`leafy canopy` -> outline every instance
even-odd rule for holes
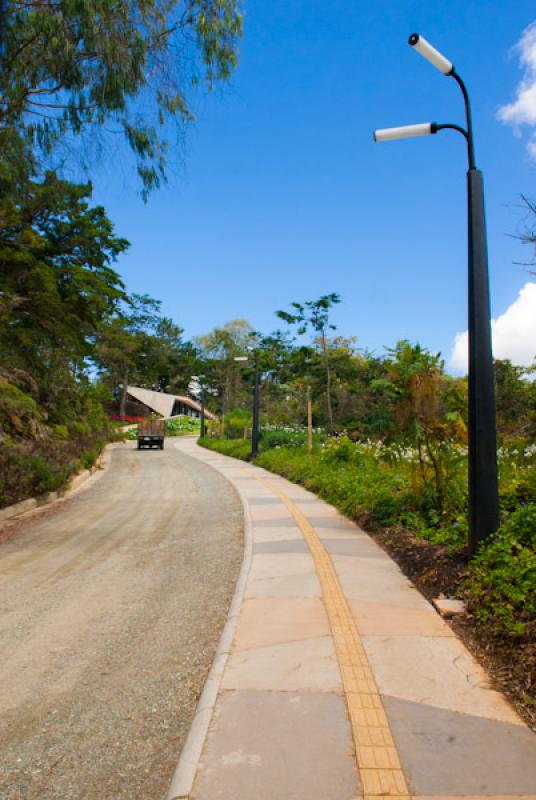
[[[24,182],[12,193],[5,193],[0,204],[0,347],[4,353],[9,353],[12,366],[26,370],[35,376],[42,375],[55,364],[62,364],[64,370],[74,363],[82,367],[85,357],[91,352],[93,339],[100,324],[115,308],[124,294],[123,284],[111,264],[129,246],[126,240],[115,236],[113,226],[102,207],[90,208],[87,199],[92,192],[89,184],[76,185],[59,179],[53,172],[46,174],[42,183]]]
[[[146,192],[158,186],[165,173],[167,143],[165,128],[168,122],[185,123],[193,118],[188,95],[188,90],[202,79],[211,87],[215,81],[227,79],[237,62],[237,45],[243,26],[238,0],[69,0],[11,0],[5,7],[2,67],[0,71],[0,145],[5,158],[18,137],[34,152],[46,157],[60,140],[80,134],[90,126],[98,125],[125,136],[136,157],[138,170]]]

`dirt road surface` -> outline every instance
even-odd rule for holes
[[[178,452],[167,439],[165,451],[135,451],[132,441],[113,450],[111,467],[91,488],[68,501],[58,510],[25,523],[15,536],[0,547],[0,800],[114,800],[118,798],[160,800],[167,789],[225,620],[242,559],[242,511],[238,497],[223,477],[205,465]]]

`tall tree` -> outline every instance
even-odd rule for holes
[[[27,370],[37,380],[50,388],[62,370],[78,371],[83,369],[85,359],[91,355],[97,330],[125,296],[123,284],[112,266],[117,256],[128,247],[128,242],[115,236],[112,224],[101,207],[90,208],[88,201],[91,193],[90,184],[75,185],[61,180],[53,173],[47,173],[42,183],[21,183],[13,194],[4,192],[0,200],[0,335],[0,350],[12,367]]]
[[[448,385],[443,374],[444,363],[440,353],[433,354],[418,344],[412,345],[408,340],[400,340],[394,348],[388,350],[387,375],[396,399],[396,420],[399,433],[417,447],[422,478],[426,482],[426,460],[423,449],[432,466],[434,477],[436,508],[441,513],[445,511],[449,473],[452,463],[448,448],[444,447],[445,442],[466,442],[465,422],[459,411],[459,394],[454,385]]]
[[[239,0],[56,0],[10,0],[4,7],[3,55],[0,73],[0,148],[4,158],[17,152],[17,135],[36,152],[47,157],[60,140],[70,140],[93,125],[124,136],[135,154],[138,170],[146,191],[156,187],[165,174],[169,122],[182,124],[193,120],[189,94],[192,88],[203,79],[211,88],[215,82],[227,79],[237,62],[237,47],[242,28]]]
[[[527,379],[531,370],[524,367],[513,365],[508,359],[494,360],[494,371],[496,394],[497,418],[497,430],[500,437],[516,436],[530,438],[534,431],[534,426],[536,419],[536,384]]]
[[[146,338],[152,330],[158,326],[160,318],[159,313],[161,303],[145,295],[134,294],[127,298],[120,308],[105,321],[98,333],[94,358],[103,376],[107,375],[108,381],[112,388],[120,387],[120,416],[124,418],[126,411],[127,391],[128,383],[132,382],[133,374],[142,359],[143,348]]]
[[[238,399],[242,389],[238,364],[234,361],[235,357],[245,355],[253,332],[252,326],[246,320],[241,319],[230,322],[221,327],[215,328],[206,335],[198,338],[196,342],[205,360],[204,371],[210,373],[211,384],[218,389],[222,415],[234,406]]]
[[[318,300],[301,303],[292,302],[293,313],[280,310],[276,312],[277,316],[289,324],[297,327],[297,335],[302,335],[311,329],[316,336],[323,362],[326,378],[326,397],[329,425],[333,428],[333,415],[331,389],[332,381],[331,363],[328,342],[328,331],[336,330],[336,326],[330,323],[330,311],[333,306],[341,302],[340,296],[335,293],[321,296]]]

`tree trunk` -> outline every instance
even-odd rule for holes
[[[422,482],[423,486],[426,482],[426,477],[425,466],[422,451],[422,443],[421,438],[422,437],[418,436],[417,440],[419,459],[419,465]]]
[[[126,370],[121,388],[120,409],[120,417],[122,421],[124,421],[126,413],[127,392],[128,382],[128,370]]]
[[[321,340],[323,355],[325,361],[326,373],[326,386],[327,408],[328,413],[329,427],[333,429],[333,416],[331,396],[331,372],[325,332],[322,330]]]
[[[307,386],[307,415],[308,437],[308,452],[310,456],[312,453],[312,410],[311,391],[310,386]]]
[[[428,454],[432,462],[434,472],[437,501],[437,509],[440,514],[442,514],[444,509],[444,491],[441,470],[441,466],[438,459],[434,454],[431,446],[429,437],[427,432],[425,430],[425,441]]]

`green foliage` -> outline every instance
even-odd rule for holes
[[[80,455],[80,462],[85,469],[90,470],[94,467],[97,461],[99,455],[102,448],[102,443],[99,442],[96,448],[85,451]]]
[[[251,431],[252,419],[251,412],[248,410],[239,408],[228,412],[224,415],[225,425],[225,435],[227,439],[244,439],[245,432]]]
[[[0,377],[0,431],[11,436],[18,436],[25,435],[31,438],[37,436],[43,421],[43,416],[36,401],[33,396],[26,392],[6,378]]]
[[[28,3],[20,0],[5,3],[2,22],[4,47],[0,77],[0,141],[3,157],[13,159],[21,148],[29,148],[39,160],[46,160],[58,143],[67,140],[72,147],[73,138],[86,132],[94,137],[98,126],[102,136],[108,131],[121,132],[134,152],[145,192],[157,187],[164,176],[168,146],[169,123],[184,124],[193,120],[189,99],[190,89],[203,77],[208,87],[228,77],[237,63],[237,47],[242,28],[242,18],[237,0],[189,0],[185,3],[142,0],[120,3],[109,0],[74,2],[67,0]],[[84,142],[87,151],[92,143],[88,135]]]
[[[55,436],[60,439],[67,439],[69,435],[69,430],[67,425],[58,424],[53,426],[53,431]]]
[[[45,378],[59,390],[66,379],[69,364],[81,366],[92,350],[93,338],[98,327],[124,295],[120,278],[110,265],[129,243],[114,236],[112,225],[101,207],[90,208],[87,199],[91,193],[91,185],[74,185],[58,179],[51,171],[41,183],[30,182],[16,187],[14,191],[0,194],[0,350],[10,353],[10,367],[27,371],[40,386]]]
[[[288,448],[303,447],[307,445],[307,430],[303,428],[287,428],[261,429],[260,435],[259,447],[262,451],[274,448],[284,447]],[[326,439],[324,432],[313,432],[313,446],[317,446]]]
[[[322,296],[314,301],[307,301],[303,304],[295,302],[291,303],[292,313],[281,310],[275,312],[277,316],[291,326],[296,326],[297,335],[301,336],[309,330],[313,332],[315,345],[317,345],[322,366],[325,373],[325,393],[329,426],[333,429],[334,419],[332,401],[332,383],[333,373],[332,356],[329,345],[328,332],[337,328],[330,321],[330,309],[341,302],[340,296],[335,293]],[[311,380],[312,362],[309,366],[305,360],[304,365],[305,371],[301,376],[308,384]]]
[[[27,454],[14,444],[6,440],[0,452],[0,508],[31,496],[39,495],[62,488],[73,470],[72,464],[53,461],[45,455],[37,454]]]
[[[534,440],[536,433],[536,382],[530,382],[527,378],[530,370],[514,365],[509,360],[494,360],[494,368],[497,414],[497,427],[499,439],[504,441],[522,437]]]
[[[251,444],[243,440],[235,440],[219,439],[208,437],[203,437],[198,440],[199,444],[209,449],[214,450],[228,456],[246,461],[248,460],[251,453]]]
[[[465,593],[471,610],[479,621],[484,623],[498,636],[522,636],[527,633],[530,626],[534,627],[536,618],[536,503],[533,502],[514,511],[503,524],[491,542],[482,548],[472,563],[469,578],[465,585]]]
[[[102,449],[104,440],[108,435],[108,425],[101,401],[102,393],[98,386],[72,383],[70,387],[70,406],[55,409],[55,414],[45,414],[27,389],[37,392],[38,388],[24,372],[15,370],[11,375],[11,381],[0,378],[0,507],[34,496],[64,488],[70,476],[82,466],[91,467]],[[12,381],[18,381],[18,386]]]
[[[253,328],[246,320],[238,319],[232,321],[221,327],[215,328],[206,335],[195,339],[203,360],[198,372],[205,375],[204,383],[210,390],[209,395],[218,406],[219,414],[223,416],[238,405],[246,404],[250,393],[249,381],[242,364],[235,361],[235,357],[242,357],[246,355],[254,332]]]
[[[165,430],[166,436],[177,436],[198,434],[200,430],[200,419],[193,417],[186,416],[168,420],[165,422]]]

